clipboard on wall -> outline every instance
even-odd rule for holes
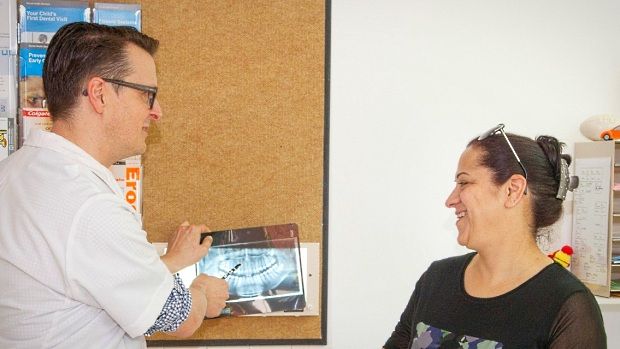
[[[614,216],[620,217],[620,198],[614,198],[614,175],[616,171],[620,171],[620,167],[616,167],[615,142],[601,142],[575,143],[575,175],[579,176],[580,182],[579,187],[575,189],[573,200],[573,227],[571,240],[574,251],[571,264],[571,270],[596,296],[610,297],[611,287],[611,270],[612,234]]]

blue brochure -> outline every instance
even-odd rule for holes
[[[46,108],[44,89],[42,81],[42,71],[47,49],[47,45],[31,44],[22,44],[19,50],[19,87],[20,91],[19,104],[20,108]]]
[[[103,3],[95,3],[93,10],[93,22],[95,23],[113,26],[131,26],[135,28],[139,31],[141,31],[141,6],[138,4]]]
[[[19,7],[20,19],[20,31],[21,43],[30,43],[49,44],[50,40],[60,27],[68,23],[85,21],[90,23],[90,10],[88,0],[68,1],[59,0],[55,1],[42,1],[22,0]]]

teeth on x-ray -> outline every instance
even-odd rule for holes
[[[292,224],[262,227],[216,232],[212,234],[214,240],[208,254],[198,262],[197,272],[223,278],[228,282],[230,298],[226,301],[231,310],[231,315],[242,315],[284,311],[299,311],[304,309],[305,303],[299,253],[299,244],[296,225]]]
[[[245,249],[224,249],[220,250],[218,268],[222,272],[229,270],[237,264],[242,264],[239,268],[228,277],[229,288],[231,292],[241,297],[255,297],[266,291],[276,288],[288,275],[282,272],[283,267],[280,261],[288,259],[287,253],[287,249],[262,248],[254,249],[247,248]]]

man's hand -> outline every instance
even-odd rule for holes
[[[205,274],[199,274],[194,280],[190,288],[193,291],[199,290],[206,298],[206,306],[205,317],[212,318],[217,317],[221,314],[222,310],[226,305],[225,301],[229,298],[228,285],[225,280]],[[192,291],[193,299],[199,295]]]
[[[180,326],[176,331],[167,333],[170,335],[182,338],[186,338],[192,335],[203,322],[205,316],[211,318],[219,316],[226,304],[225,301],[229,298],[228,290],[228,286],[225,280],[204,274],[200,274],[194,280],[189,288],[192,296],[192,307],[189,316]]]
[[[166,254],[160,258],[166,265],[171,273],[175,273],[186,267],[196,263],[207,254],[212,242],[212,237],[205,238],[201,244],[200,239],[201,233],[210,231],[204,224],[200,225],[191,225],[186,221],[179,226],[176,231],[171,234],[169,238]]]

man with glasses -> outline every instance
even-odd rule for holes
[[[200,234],[208,229],[203,225],[183,224],[172,234],[166,254],[160,258],[141,228],[141,218],[127,203],[109,168],[115,161],[145,152],[147,135],[151,123],[163,117],[157,98],[157,75],[153,57],[158,45],[158,41],[127,27],[114,27],[85,23],[71,23],[60,29],[50,43],[43,69],[43,80],[48,107],[54,121],[52,132],[33,130],[22,148],[0,164],[0,319],[0,348],[56,347],[61,348],[145,348],[145,336],[161,330],[177,336],[190,336],[206,317],[217,317],[224,307],[228,294],[226,281],[202,274],[190,285],[184,285],[175,272],[195,263],[209,251],[211,239],[200,243]]]

